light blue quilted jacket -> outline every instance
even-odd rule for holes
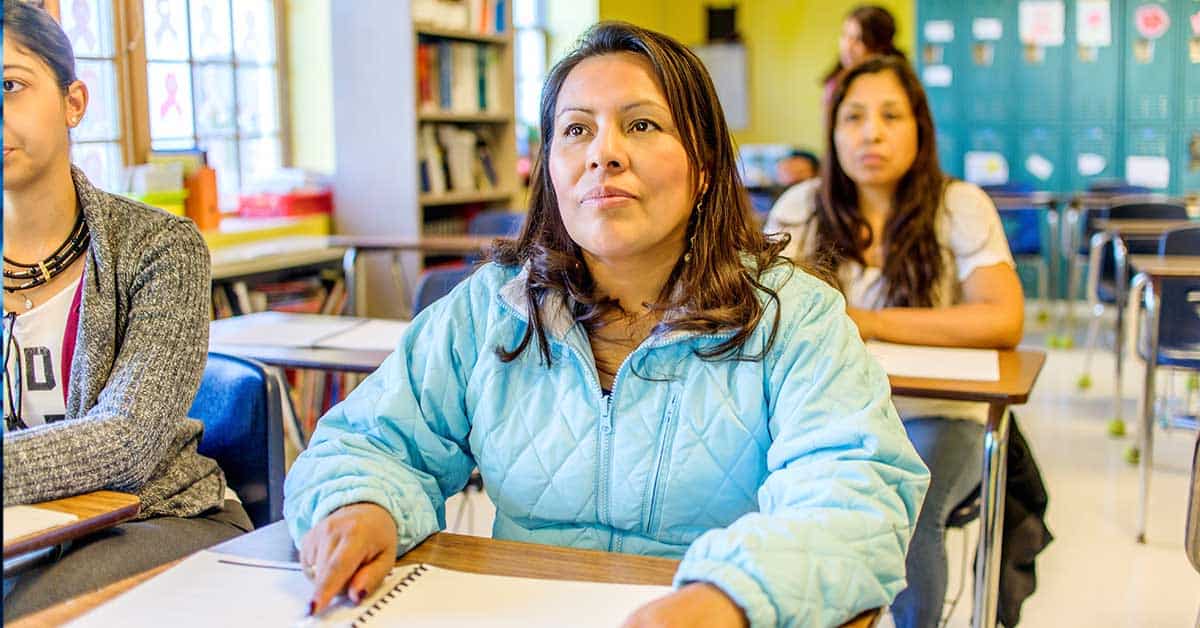
[[[418,316],[388,360],[320,421],[310,444],[294,464],[286,480],[285,516],[296,543],[315,523],[339,507],[356,502],[380,503],[395,516],[401,554],[444,526],[444,501],[462,489],[477,464],[496,509],[495,538],[682,558],[675,585],[702,580],[719,586],[745,610],[753,626],[836,626],[864,609],[886,606],[905,585],[904,556],[928,482],[928,472],[910,444],[890,400],[887,376],[866,352],[836,290],[787,265],[766,272],[763,283],[778,290],[783,312],[776,342],[764,361],[705,361],[693,355],[696,348],[713,346],[729,336],[678,333],[646,340],[618,369],[610,398],[602,393],[585,331],[572,320],[561,298],[548,298],[544,308],[553,364],[546,369],[534,344],[507,365],[497,358],[496,347],[515,348],[528,324],[522,295],[524,274],[490,263]],[[764,348],[774,316],[773,304],[744,348],[750,356]]]

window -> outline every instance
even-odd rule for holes
[[[283,164],[280,114],[275,5],[273,0],[142,0],[146,49],[146,78],[151,149],[201,149],[207,151],[208,162],[216,171],[223,206],[228,206],[239,190],[278,169]]]
[[[121,109],[118,91],[117,66],[114,42],[113,7],[111,0],[65,0],[60,6],[62,26],[72,44],[76,58],[76,75],[89,87],[89,105],[83,120],[72,132],[72,159],[87,175],[94,184],[103,189],[120,189],[120,174],[123,167]]]
[[[547,72],[547,48],[548,36],[546,24],[546,9],[544,0],[516,0],[513,5],[513,19],[515,31],[516,95],[517,146],[519,155],[527,158],[530,154],[530,139],[536,141],[539,125],[540,92]]]

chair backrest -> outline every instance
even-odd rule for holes
[[[487,210],[479,213],[472,217],[468,223],[467,230],[470,235],[515,237],[520,233],[526,217],[526,213],[500,210]]]
[[[1004,209],[999,211],[1002,224],[1012,254],[1017,256],[1030,255],[1040,255],[1042,251],[1043,234],[1041,229],[1044,222],[1041,208],[1030,208]]]
[[[210,352],[200,387],[188,415],[205,423],[205,431],[199,447],[200,453],[216,460],[225,474],[228,485],[237,493],[248,515],[257,528],[282,519],[284,467],[282,407],[280,385],[261,363],[229,355]]]
[[[1132,185],[1122,180],[1116,179],[1099,179],[1091,182],[1088,187],[1088,191],[1093,193],[1100,194],[1122,195],[1125,194],[1140,194],[1151,193],[1150,189],[1142,186]]]
[[[469,277],[473,271],[473,267],[464,265],[452,267],[432,268],[425,271],[420,278],[415,292],[413,308],[413,316],[415,316],[426,307],[447,294],[459,283]]]
[[[1191,487],[1189,495],[1185,531],[1185,549],[1189,560],[1196,571],[1200,573],[1200,433],[1198,433],[1194,448],[1191,472]]]
[[[1159,239],[1158,255],[1200,255],[1200,222],[1196,226],[1178,227],[1167,232]]]
[[[1186,277],[1165,277],[1159,280],[1160,295],[1159,300],[1160,315],[1158,329],[1159,347],[1165,350],[1172,350],[1190,353],[1200,351],[1200,278]]]

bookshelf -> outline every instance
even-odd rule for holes
[[[511,209],[520,205],[517,172],[513,35],[510,0],[360,0],[331,3],[334,102],[336,234],[412,237],[463,232],[471,215],[486,209]],[[393,272],[401,268],[410,294],[427,260],[418,253],[403,253],[395,267],[384,254],[364,261],[368,316],[394,317],[404,310]]]

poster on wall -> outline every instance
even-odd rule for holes
[[[1003,155],[997,152],[987,151],[968,151],[965,155],[965,179],[969,182],[979,185],[1002,185],[1007,183],[1009,179],[1009,171],[1007,162]]]
[[[1111,46],[1111,5],[1109,0],[1080,0],[1076,9],[1077,20],[1076,29],[1078,45],[1096,48]]]
[[[710,73],[728,124],[731,130],[744,130],[750,127],[749,114],[747,69],[745,45],[723,43],[698,46],[693,49]]]
[[[1170,17],[1163,6],[1155,3],[1149,3],[1137,7],[1134,18],[1137,31],[1142,38],[1150,40],[1160,39],[1170,28]]]
[[[1141,186],[1153,189],[1160,189],[1168,187],[1170,179],[1170,163],[1168,157],[1154,156],[1130,155],[1126,157],[1126,168],[1125,179],[1130,185]]]
[[[1065,4],[1060,0],[1022,0],[1019,5],[1019,34],[1021,43],[1028,46],[1047,47],[1063,46],[1065,38]]]

